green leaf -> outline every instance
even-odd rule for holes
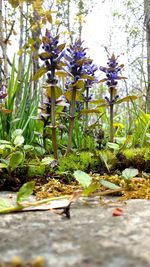
[[[137,175],[138,175],[139,172],[138,169],[132,168],[126,168],[122,173],[123,178],[126,180],[127,180],[131,179]]]
[[[119,150],[120,146],[118,144],[110,142],[107,143],[107,147],[108,147],[115,150]]]
[[[123,102],[127,102],[132,100],[136,100],[137,98],[137,96],[133,95],[129,96],[128,96],[118,100],[118,101],[115,102],[115,104],[119,104]]]
[[[42,60],[49,59],[51,55],[51,53],[47,52],[41,52],[43,53],[39,54],[40,59]]]
[[[83,89],[84,87],[84,80],[80,79],[75,83],[72,85],[76,87],[79,89]]]
[[[4,163],[0,163],[0,169],[5,168],[9,167],[8,166],[8,165]]]
[[[59,45],[58,44],[57,50],[60,52],[64,49],[66,44],[64,43]]]
[[[57,76],[64,78],[68,76],[67,72],[59,70],[60,71],[56,71],[55,74]]]
[[[46,157],[42,159],[41,164],[44,165],[48,165],[55,160],[53,159],[55,158],[50,157]]]
[[[76,99],[74,100],[83,102],[83,100],[84,100],[82,95],[80,91],[76,91]],[[72,99],[72,90],[69,90],[64,94],[68,101],[71,101]]]
[[[38,79],[42,76],[47,72],[47,68],[45,67],[41,67],[35,74],[32,79],[32,81],[34,81]]]
[[[21,146],[24,142],[24,137],[22,136],[17,136],[14,140],[14,142],[13,142],[15,146]]]
[[[1,151],[2,149],[2,154],[3,152],[3,150],[8,149],[12,150],[13,148],[13,146],[8,144],[4,144],[0,145],[0,147]]]
[[[84,114],[97,113],[102,113],[100,110],[94,109],[85,110],[87,109],[83,110],[81,110],[80,114]]]
[[[23,132],[23,130],[21,129],[16,129],[12,134],[11,136],[13,140],[18,136],[21,136]]]
[[[82,171],[78,170],[76,171],[75,171],[73,175],[74,175],[75,179],[85,188],[86,188],[90,185],[92,181],[92,177],[90,176],[86,173]]]
[[[33,151],[34,150],[34,146],[30,145],[24,145],[24,149],[26,152]]]
[[[22,163],[24,158],[23,153],[19,151],[12,153],[10,159],[9,166],[13,169],[14,169]]]
[[[63,93],[62,89],[60,87],[56,86],[52,89],[56,88],[55,89],[55,97],[56,99],[60,97]],[[45,90],[46,88],[46,93],[47,97],[51,98],[51,90],[52,90],[51,86],[44,86]]]
[[[90,103],[95,104],[106,104],[107,103],[105,99],[96,99],[98,100],[93,100],[89,101]]]
[[[13,8],[17,8],[19,5],[19,0],[8,0],[8,1],[12,6]]]
[[[28,182],[24,184],[23,185],[20,189],[17,194],[17,203],[19,203],[27,199],[33,192],[35,185],[35,181],[32,181]]]
[[[84,189],[83,194],[85,196],[89,196],[89,195],[97,190],[99,186],[99,184],[95,183],[94,184],[90,184],[87,188]]]
[[[101,159],[104,163],[108,171],[109,173],[110,171],[108,163],[108,155],[104,152],[100,152],[100,157]]]
[[[150,138],[150,133],[146,133],[146,137]]]
[[[99,181],[102,186],[103,184],[103,186],[113,190],[120,189],[121,187],[115,184],[103,179],[99,179],[101,180]]]
[[[99,83],[106,82],[107,80],[107,78],[106,78],[99,80],[98,84]]]
[[[85,74],[81,75],[81,78],[83,79],[92,80],[90,81],[95,81],[95,78],[92,76]]]
[[[4,140],[0,140],[0,144],[12,144],[8,141]]]
[[[2,199],[1,197],[0,202],[0,211],[5,209],[13,207],[13,205],[6,199]]]

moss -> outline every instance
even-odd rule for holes
[[[134,167],[139,169],[137,170],[146,171],[144,170],[149,171],[150,169],[150,148],[146,147],[143,148],[136,148],[126,149],[123,151],[118,153],[117,156],[118,161],[116,165],[116,169],[117,168],[121,170],[122,170],[128,167]]]
[[[92,154],[88,152],[83,152],[79,153],[71,153],[66,157],[61,158],[59,161],[59,166],[58,168],[59,172],[74,172],[74,171],[79,169],[83,171],[87,171],[91,163]]]
[[[126,159],[131,160],[135,157],[135,149],[125,149],[127,150],[123,151],[123,155],[124,155]]]
[[[133,160],[131,159],[135,159],[135,157],[144,159],[144,161],[146,161],[150,159],[150,148],[144,147],[145,148],[140,148],[128,149],[124,150],[123,153],[125,155],[126,159]]]
[[[98,150],[93,154],[89,152],[71,153],[66,157],[61,158],[59,161],[59,165],[58,169],[59,173],[62,172],[71,172],[71,173],[78,169],[87,172],[98,172],[103,173],[101,172],[113,170],[116,163],[117,159],[115,154],[109,150],[100,151]]]

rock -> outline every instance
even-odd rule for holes
[[[120,206],[123,211],[122,216],[112,216],[112,211],[120,205],[104,206],[95,200],[85,203],[80,201],[73,205],[71,209],[71,220],[65,219],[58,215],[49,211],[25,212],[12,214],[0,215],[0,263],[6,262],[10,261],[12,257],[17,256],[26,261],[30,261],[39,256],[43,257],[46,263],[46,267],[132,267],[150,267],[150,232],[149,228],[150,214],[150,201],[144,200],[130,200]],[[0,197],[4,196],[1,192]]]

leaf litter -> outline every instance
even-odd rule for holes
[[[45,267],[45,261],[43,257],[39,256],[38,256],[33,260],[29,261],[25,260],[27,261],[23,261],[20,257],[16,256],[14,256],[11,260],[11,261],[4,263],[0,263],[0,267]]]
[[[106,174],[102,175],[96,174],[90,174],[91,177],[92,175],[92,181],[90,185],[84,188],[83,192],[85,192],[84,196],[101,196],[99,197],[110,195],[119,197],[118,199],[122,201],[132,199],[150,199],[150,180],[148,176],[148,179],[145,175],[145,174],[140,173],[138,177],[134,177],[132,178],[129,186],[128,187],[126,183],[122,176],[117,174],[110,175]],[[60,181],[55,179],[51,179],[47,184],[39,186],[35,186],[35,192],[37,199],[43,199],[55,196],[65,195],[69,195],[73,194],[76,190],[80,190],[84,187],[80,185],[79,181],[72,182],[69,184],[65,184]]]
[[[121,201],[125,201],[129,199],[150,199],[150,179],[143,176],[130,179],[129,183],[126,183],[125,179],[120,175],[111,175],[103,174],[105,175],[93,174],[89,175],[81,171],[76,171],[74,174],[76,181],[72,182],[69,184],[65,184],[59,180],[51,179],[47,184],[41,185],[35,185],[35,182],[32,181],[28,182],[22,186],[17,194],[16,202],[13,206],[9,199],[0,199],[0,213],[21,212],[26,211],[49,210],[61,215],[65,214],[64,215],[68,218],[70,218],[70,208],[71,204],[77,200],[80,196],[85,197],[95,197],[95,196],[99,197],[99,205],[106,201],[101,199],[105,196],[109,195],[112,197],[117,195],[117,202]],[[25,200],[31,196],[34,191],[37,201],[30,201],[26,202]],[[107,206],[109,205],[109,201],[107,201]]]

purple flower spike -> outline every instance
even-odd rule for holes
[[[66,62],[67,67],[68,65],[68,70],[72,75],[73,77],[77,77],[81,78],[81,73],[82,75],[83,69],[85,64],[91,60],[86,57],[86,53],[85,51],[86,49],[82,47],[82,43],[81,40],[76,40],[75,43],[68,48],[67,48],[65,56]]]
[[[122,77],[118,75],[118,74],[124,66],[122,63],[119,67],[118,64],[117,59],[114,54],[114,52],[111,57],[111,59],[110,57],[107,63],[108,67],[104,67],[100,66],[99,70],[100,68],[101,71],[106,73],[106,78],[100,81],[103,82],[105,81],[107,86],[110,87],[114,87],[116,86],[118,82],[115,80],[126,79],[126,77]]]
[[[46,31],[45,35],[42,39],[43,44],[42,48],[43,48],[45,52],[41,53],[39,56],[41,60],[45,61],[45,63],[49,70],[53,69],[51,68],[60,69],[61,62],[60,60],[64,57],[65,53],[64,51],[65,45],[66,44],[59,44],[59,35],[53,36],[52,36],[51,32],[46,29]]]

